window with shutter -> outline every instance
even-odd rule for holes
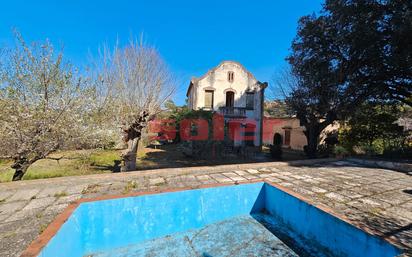
[[[291,130],[289,129],[285,129],[284,145],[289,146],[290,146],[291,138]]]
[[[246,95],[246,108],[250,110],[253,110],[254,108],[254,93],[252,92],[247,92]]]
[[[204,107],[208,109],[213,109],[213,95],[214,91],[208,90],[206,90],[205,93],[205,102]]]

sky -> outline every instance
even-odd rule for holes
[[[0,12],[0,46],[8,46],[14,43],[12,30],[16,27],[27,41],[42,41],[47,38],[57,47],[63,46],[66,59],[80,67],[86,66],[90,60],[90,56],[97,55],[98,48],[104,45],[114,45],[116,41],[126,43],[131,37],[143,34],[146,42],[156,47],[177,78],[177,89],[173,100],[179,105],[184,104],[186,91],[191,77],[198,77],[224,60],[233,60],[242,63],[260,81],[271,82],[274,74],[286,66],[285,58],[290,51],[291,42],[295,36],[299,17],[320,11],[322,0],[210,0],[206,1],[186,0],[150,0],[102,0],[98,1],[64,0],[57,1],[49,0],[25,1],[24,0],[2,1]]]

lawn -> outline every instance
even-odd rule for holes
[[[81,175],[101,173],[112,172],[115,160],[120,160],[120,152],[115,150],[79,150],[77,151],[64,151],[56,153],[50,156],[57,158],[64,156],[63,158],[58,161],[57,160],[47,159],[40,160],[33,164],[23,178],[25,180],[56,177],[66,176]],[[12,161],[0,161],[0,182],[4,182],[11,181],[14,171],[10,167]]]
[[[74,151],[62,151],[54,153],[50,157],[57,158],[64,157],[58,161],[53,159],[45,159],[35,162],[29,169],[23,178],[23,180],[70,176],[94,174],[107,173],[111,173],[115,171],[119,171],[120,158],[121,150],[78,150]],[[159,156],[156,154],[166,152],[161,149],[143,148],[138,153],[138,169],[147,169],[164,167],[172,163],[169,158],[176,158],[176,154],[175,151],[168,151],[168,156],[161,155]],[[0,182],[7,182],[11,181],[14,171],[11,167],[12,162],[9,160],[0,160]]]
[[[53,159],[46,159],[40,160],[33,164],[23,178],[23,180],[82,175],[105,173],[111,173],[120,170],[120,150],[78,150],[74,151],[61,151],[53,154],[49,157],[57,158],[64,157],[58,161]],[[197,166],[206,166],[224,164],[232,164],[252,162],[271,161],[269,157],[269,150],[265,147],[262,154],[265,158],[258,160],[253,160],[235,157],[207,160],[196,160],[185,156],[179,146],[175,144],[163,145],[156,148],[149,147],[142,148],[138,153],[138,157],[137,170],[163,168],[167,168]],[[0,160],[0,182],[6,182],[11,181],[14,171],[10,167],[12,161]],[[285,151],[283,160],[287,161],[304,158],[301,154],[289,151]]]

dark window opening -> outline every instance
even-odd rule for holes
[[[255,94],[252,92],[247,92],[246,95],[246,108],[252,110],[254,109],[254,100]]]
[[[230,71],[229,73],[228,71],[228,80],[229,82],[233,82],[234,80],[234,72]]]
[[[228,91],[230,92],[226,92],[226,107],[234,107],[234,92]]]

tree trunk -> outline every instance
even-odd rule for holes
[[[307,155],[310,158],[316,158],[317,156],[317,152],[318,142],[319,136],[315,136],[314,133],[310,133],[309,136],[308,140]]]
[[[316,158],[317,156],[317,150],[320,134],[320,132],[318,126],[313,124],[309,124],[306,128],[305,135],[307,139],[306,154],[309,158]]]
[[[22,179],[24,175],[27,171],[30,165],[30,163],[26,161],[22,160],[18,160],[11,166],[14,170],[15,168],[15,172],[13,176],[12,181],[18,181]]]
[[[136,170],[137,151],[140,138],[136,138],[127,142],[128,147],[122,154],[122,162],[121,171],[132,171]]]
[[[146,126],[149,118],[149,114],[147,111],[143,111],[136,121],[127,128],[123,130],[123,141],[127,143],[127,149],[123,152],[121,156],[122,160],[121,171],[132,171],[136,170],[136,164],[138,145],[140,140],[142,136],[142,131]]]

